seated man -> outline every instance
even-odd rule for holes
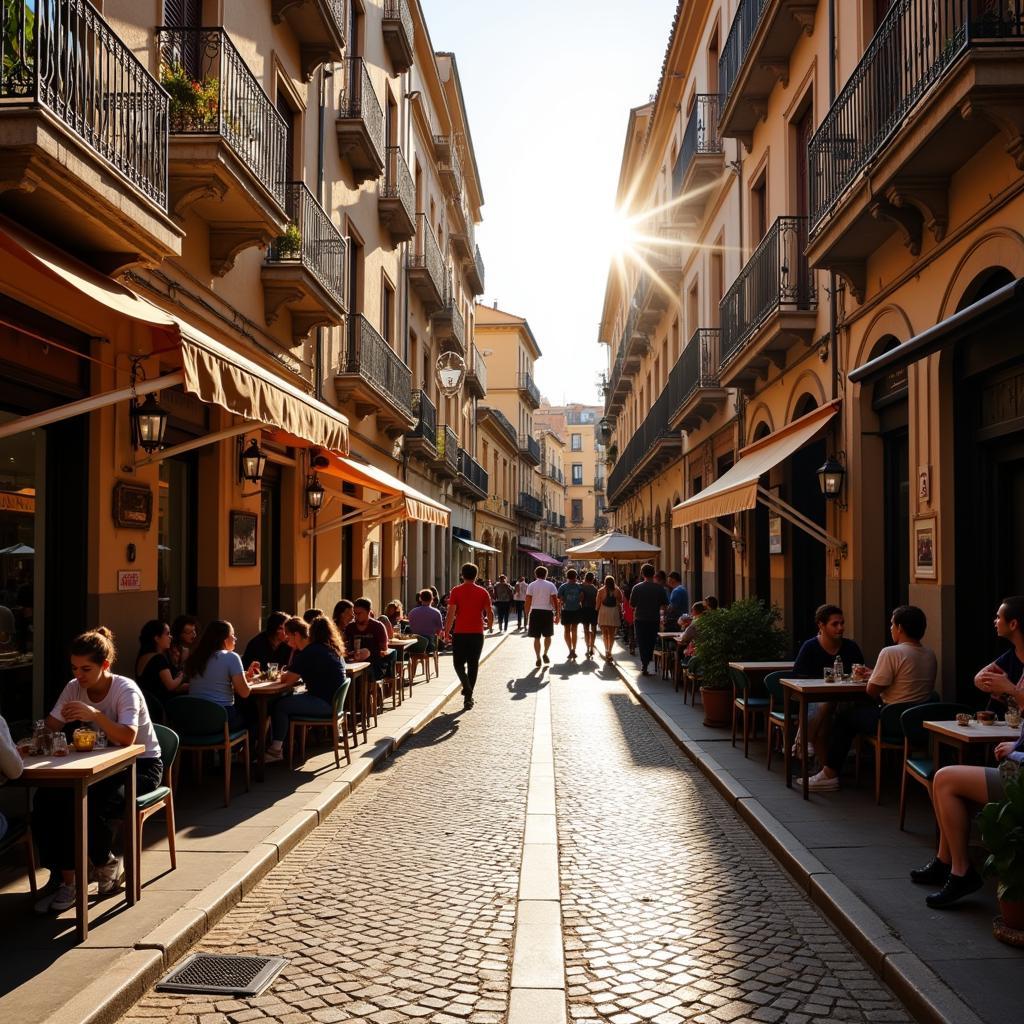
[[[353,661],[370,661],[372,677],[378,681],[386,677],[394,675],[395,651],[389,649],[387,631],[383,624],[372,616],[372,603],[368,598],[362,597],[353,602],[353,619],[345,628],[344,637],[347,650]]]
[[[273,663],[280,665],[286,665],[291,655],[291,650],[287,643],[284,625],[289,618],[288,614],[278,611],[268,615],[263,631],[248,641],[242,658],[243,664],[247,667],[258,661],[261,670],[266,670],[268,664]]]
[[[991,663],[979,671],[975,678],[976,687],[989,695],[989,709],[1001,713],[1005,712],[1007,700],[1011,698],[1024,707],[1024,626],[1024,596],[1007,597],[999,606],[994,623],[997,635],[1010,643],[1010,647]]]
[[[860,734],[869,735],[875,732],[883,704],[924,703],[933,691],[937,674],[937,660],[935,654],[921,643],[927,627],[925,612],[914,606],[904,605],[896,608],[892,614],[890,630],[894,645],[882,649],[867,684],[867,692],[870,702],[852,704],[848,709],[836,716],[826,759],[822,770],[809,779],[809,788],[816,791],[830,791],[839,789],[838,776],[856,736]]]
[[[437,649],[437,635],[443,630],[444,620],[439,611],[432,604],[432,593],[428,588],[417,593],[417,605],[409,610],[407,618],[410,632],[418,637],[417,645],[409,649],[411,654],[432,653]]]

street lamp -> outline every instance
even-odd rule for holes
[[[446,351],[439,356],[436,362],[436,372],[439,385],[444,395],[451,398],[457,395],[462,385],[466,369],[464,359],[455,351]]]
[[[163,448],[168,416],[156,400],[154,394],[150,393],[141,404],[133,400],[130,412],[134,438],[137,446],[142,448],[147,454],[151,454]]]
[[[319,512],[323,503],[325,492],[323,485],[319,481],[318,474],[314,471],[307,479],[305,490],[305,500],[307,513],[315,514]]]
[[[830,500],[838,499],[846,473],[844,466],[833,456],[829,456],[826,461],[817,471],[819,486],[824,497]]]
[[[597,438],[598,442],[603,446],[607,446],[610,442],[612,438],[613,425],[611,419],[607,417],[602,417],[598,423]]]
[[[259,483],[264,473],[267,460],[267,456],[259,446],[254,437],[244,451],[240,449],[243,443],[239,441],[239,472],[243,481],[254,483]]]

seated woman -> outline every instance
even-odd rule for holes
[[[153,697],[161,705],[172,695],[188,692],[188,686],[184,679],[183,671],[174,669],[168,657],[172,642],[171,628],[159,620],[150,620],[143,625],[139,637],[139,650],[135,664],[135,680],[145,695]]]
[[[231,622],[215,620],[208,624],[195,648],[191,653],[186,663],[191,695],[219,704],[226,709],[229,727],[233,731],[248,728],[246,716],[235,699],[248,697],[251,692],[249,682],[260,672],[260,663],[253,661],[247,671],[235,650],[237,639]]]
[[[160,786],[163,774],[160,745],[141,691],[134,681],[109,671],[116,656],[112,633],[102,626],[79,636],[71,643],[70,658],[74,679],[67,684],[45,722],[55,732],[76,721],[91,723],[106,734],[110,743],[117,746],[140,745],[145,748],[136,763],[137,795],[143,795]],[[64,911],[76,905],[76,877],[74,869],[74,797],[71,788],[40,789],[35,796],[32,822],[43,864],[51,869],[51,880],[60,882],[34,905],[37,912]],[[111,851],[112,840],[125,812],[124,772],[91,785],[88,792],[88,849],[101,894],[114,892],[121,884],[121,864]]]
[[[285,625],[289,642],[297,648],[289,668],[282,677],[283,681],[293,685],[301,681],[305,683],[307,692],[303,694],[290,694],[281,698],[275,703],[272,714],[272,741],[265,752],[268,764],[282,760],[284,740],[287,736],[291,718],[312,715],[331,715],[334,695],[347,679],[341,638],[333,624],[325,617],[320,617],[309,624],[306,635],[297,627],[306,625],[302,620],[292,619]]]
[[[185,663],[192,648],[198,639],[199,631],[199,620],[193,615],[179,615],[173,621],[170,628],[171,643],[167,655],[173,674],[183,672]]]
[[[339,634],[343,635],[346,627],[352,620],[354,615],[354,606],[352,601],[346,599],[342,599],[337,602],[333,610],[332,618],[335,626]]]
[[[308,624],[312,623],[315,619],[324,615],[324,612],[318,608],[310,608],[303,612],[301,616],[304,622]],[[286,632],[287,630],[287,622],[286,624]]]
[[[4,718],[0,715],[0,785],[9,780],[19,778],[23,771],[23,761]],[[2,810],[0,810],[0,840],[7,832],[9,827],[8,822]]]
[[[401,600],[394,599],[387,604],[384,610],[383,618],[387,619],[392,629],[391,636],[401,636],[407,626],[407,622]]]

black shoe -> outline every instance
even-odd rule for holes
[[[550,659],[547,653],[546,655],[546,652],[543,656],[543,662],[546,663],[550,663]]]
[[[937,856],[924,867],[910,871],[911,881],[917,884],[923,884],[943,886],[950,875],[951,865],[941,861]]]
[[[973,867],[969,867],[967,874],[960,876],[951,872],[940,890],[926,896],[925,901],[928,906],[933,909],[941,909],[949,906],[962,898],[971,894],[982,888],[983,880]]]
[[[464,711],[472,709],[474,705],[474,700],[470,697],[465,697],[464,700],[463,709]]]
[[[541,667],[541,659],[538,657],[536,660],[536,667]]]

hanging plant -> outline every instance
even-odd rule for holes
[[[169,111],[172,131],[178,132],[201,131],[217,125],[219,103],[219,81],[215,78],[207,78],[200,82],[187,73],[180,63],[170,62],[162,68],[161,83],[170,96]]]

